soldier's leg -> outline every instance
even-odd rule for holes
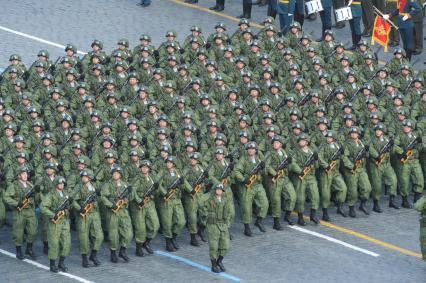
[[[31,244],[36,240],[38,228],[38,221],[34,211],[33,210],[30,216],[29,214],[26,218],[25,229],[26,240],[27,244]]]
[[[59,240],[60,250],[59,256],[61,257],[65,257],[69,256],[71,247],[71,237],[70,226],[69,222],[65,221],[59,225],[61,226],[57,228],[61,229],[60,230]]]
[[[401,164],[398,176],[399,176],[400,193],[402,197],[406,197],[408,196],[409,184],[410,180],[411,168],[408,163],[404,164]]]
[[[347,186],[347,202],[350,207],[354,207],[357,202],[358,198],[358,179],[357,174],[352,175],[350,172],[345,172],[345,179],[344,179]]]
[[[109,248],[114,251],[118,249],[119,247],[119,226],[118,228],[119,222],[118,215],[114,213],[108,213],[111,214],[107,217],[109,218],[108,225],[108,234],[109,244]]]
[[[146,229],[145,214],[145,210],[136,208],[132,212],[132,222],[134,226],[135,242],[138,244],[144,243],[146,240]]]
[[[16,211],[14,211],[13,215],[13,219],[12,230],[13,228],[12,237],[14,242],[16,246],[22,246],[24,240],[25,222],[24,216],[20,213]]]
[[[194,199],[184,198],[183,200],[184,204],[184,208],[187,219],[187,226],[190,234],[196,234],[197,232],[197,205],[195,200]]]
[[[321,207],[324,208],[328,208],[330,204],[331,192],[331,186],[332,182],[331,175],[330,175],[325,172],[321,172],[319,178],[319,185],[321,200]]]
[[[231,208],[230,215],[230,222],[228,226],[229,227],[234,223],[235,217],[235,210],[234,199],[233,194],[230,188],[231,187],[226,186],[225,189],[225,194],[227,198],[228,196],[230,203]]]
[[[296,194],[294,187],[290,179],[286,178],[285,179],[284,183],[283,181],[283,186],[282,195],[284,199],[284,204],[283,206],[284,210],[289,211],[293,211],[295,207],[297,197]]]
[[[295,211],[299,213],[303,213],[304,211],[304,207],[306,198],[305,193],[306,187],[306,183],[299,180],[297,180],[295,181],[296,193],[297,198],[296,200]]]
[[[347,192],[347,188],[346,184],[343,179],[343,178],[339,172],[335,172],[335,174],[332,183],[332,191],[335,192],[336,192],[336,200],[338,204],[343,204],[346,198]]]
[[[242,191],[240,195],[241,197],[240,201],[241,211],[241,215],[243,224],[248,224],[252,222],[252,209],[253,199],[254,195],[252,191],[254,189],[249,189],[244,186],[239,187]]]
[[[281,199],[283,188],[283,184],[284,184],[282,180],[278,180],[278,183],[275,183],[270,186],[271,191],[272,195],[271,194],[270,202],[272,210],[272,216],[275,217],[280,217],[282,212]]]
[[[168,204],[161,204],[160,211],[160,218],[162,229],[163,234],[165,238],[172,238],[172,223],[173,211],[172,207]]]
[[[389,195],[394,197],[397,193],[397,177],[394,170],[393,169],[389,164],[384,168],[382,176],[384,183],[387,186]]]
[[[422,169],[420,163],[417,161],[411,164],[412,169],[411,172],[411,178],[413,186],[413,192],[416,193],[422,193],[424,188],[424,178]]]
[[[228,253],[230,244],[230,239],[228,230],[224,230],[226,231],[220,231],[219,247],[218,250],[219,256],[221,256],[223,257]]]
[[[6,218],[6,210],[3,200],[2,194],[0,191],[0,228],[4,225]],[[3,189],[1,188],[0,188],[1,191]]]
[[[56,260],[59,256],[59,244],[61,233],[61,227],[58,226],[61,224],[48,223],[48,240],[49,244],[48,257],[51,260]]]
[[[219,248],[220,231],[217,226],[218,225],[212,224],[208,225],[207,226],[208,237],[209,249],[209,255],[211,260],[215,260],[218,258],[219,254],[218,250]]]
[[[180,234],[186,223],[183,207],[181,203],[180,202],[173,206],[173,226],[172,230],[173,234],[177,235]]]
[[[360,198],[362,200],[368,200],[370,196],[371,190],[371,185],[368,176],[366,172],[360,172],[359,175],[358,182]]]
[[[422,254],[422,259],[426,261],[426,218],[424,218],[420,220],[420,242]]]
[[[420,52],[423,50],[423,22],[421,21],[417,21],[415,22],[414,23],[414,50]]]
[[[254,190],[255,195],[254,198],[259,208],[259,210],[257,216],[257,217],[264,218],[266,217],[268,211],[269,205],[268,200],[266,196],[265,190],[261,184],[260,184],[253,188]]]
[[[87,255],[90,250],[89,229],[89,216],[87,216],[83,218],[79,217],[77,224],[77,228],[79,241],[79,248],[80,254],[85,254]]]
[[[317,182],[315,177],[313,176],[310,177],[312,178],[309,178],[307,186],[307,190],[308,196],[311,202],[310,205],[311,205],[311,209],[313,209],[317,210],[319,207],[319,194]]]
[[[122,215],[120,215],[119,224],[119,232],[120,240],[119,238],[120,246],[126,248],[127,248],[131,242],[133,237],[133,233],[131,220],[129,215],[127,211],[122,211]]]
[[[382,173],[383,169],[379,167],[372,163],[369,167],[369,172],[371,177],[370,179],[371,181],[372,193],[371,193],[373,200],[379,201],[381,199],[382,191]],[[385,165],[381,165],[382,168]]]
[[[104,239],[104,237],[101,225],[101,220],[99,214],[95,213],[91,215],[91,222],[89,235],[92,240],[92,249],[96,251],[98,251],[100,248]]]
[[[150,205],[146,210],[146,222],[147,238],[152,239],[154,239],[156,236],[159,229],[160,224],[159,223],[159,219],[156,211],[154,205]]]

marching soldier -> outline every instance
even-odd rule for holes
[[[132,189],[122,178],[123,176],[122,167],[116,165],[111,168],[111,174],[112,178],[104,184],[101,190],[101,200],[106,208],[107,227],[108,231],[109,245],[111,255],[109,260],[114,263],[118,262],[116,250],[119,249],[118,257],[122,258],[126,263],[130,260],[127,254],[126,249],[130,243],[133,237],[133,234],[131,221],[127,207]]]
[[[422,196],[414,205],[414,208],[421,213],[420,226],[420,244],[422,253],[422,257],[426,262],[426,196]]]
[[[143,160],[140,165],[140,174],[132,180],[134,189],[133,194],[133,200],[130,205],[130,209],[133,223],[135,228],[136,254],[138,256],[144,256],[143,248],[150,254],[154,254],[150,244],[151,240],[154,239],[160,226],[154,200],[155,195],[155,191],[158,187],[158,182],[151,173],[152,163],[148,160]]]
[[[191,186],[185,178],[184,176],[180,175],[176,168],[177,161],[176,157],[168,156],[165,161],[165,168],[163,176],[159,183],[159,195],[161,198],[159,208],[162,231],[166,241],[166,251],[173,252],[179,249],[179,246],[177,242],[177,236],[180,234],[186,223],[185,218],[184,211],[181,200],[182,194],[184,192],[190,193],[192,190]]]
[[[21,260],[23,260],[24,256],[21,249],[25,238],[27,245],[25,254],[30,256],[34,260],[36,257],[33,251],[33,243],[36,239],[38,222],[35,213],[35,206],[37,205],[39,196],[39,187],[34,185],[29,182],[29,169],[26,167],[21,167],[17,173],[18,180],[14,181],[7,189],[4,196],[4,200],[7,205],[14,208],[13,213],[13,238],[16,248],[16,257]]]
[[[252,220],[252,211],[253,203],[255,202],[258,209],[255,224],[261,232],[267,232],[262,222],[262,221],[266,216],[269,206],[264,187],[262,185],[262,172],[265,166],[265,162],[258,153],[258,148],[256,142],[250,142],[245,145],[246,153],[240,159],[235,167],[235,178],[239,183],[238,189],[239,191],[242,220],[244,227],[244,235],[251,237],[252,233],[250,228],[250,224]]]
[[[75,196],[73,204],[73,208],[78,211],[77,229],[79,238],[79,247],[82,258],[82,266],[86,268],[89,267],[89,264],[87,256],[90,252],[89,260],[93,262],[95,266],[99,266],[100,262],[97,258],[97,253],[100,248],[104,238],[102,228],[98,202],[98,198],[100,195],[100,191],[93,182],[94,176],[93,172],[89,169],[85,169],[80,172],[81,182],[78,183],[75,189]]]
[[[64,263],[65,259],[70,253],[71,243],[71,239],[69,215],[70,205],[72,201],[71,197],[65,189],[66,181],[62,176],[56,176],[54,181],[55,189],[49,192],[46,196],[42,198],[41,209],[42,214],[48,219],[48,240],[49,246],[48,253],[48,257],[50,261],[50,271],[56,273],[60,271],[67,272],[68,270]],[[57,266],[56,261],[59,256],[59,261]]]

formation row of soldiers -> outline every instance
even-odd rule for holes
[[[398,194],[402,199],[402,207],[410,208],[409,192],[411,188],[416,202],[421,196],[424,188],[425,153],[426,95],[424,88],[425,72],[413,70],[401,49],[395,50],[394,57],[384,66],[379,65],[367,42],[361,41],[354,53],[347,53],[343,44],[335,41],[333,32],[327,31],[323,42],[318,45],[295,22],[286,36],[279,35],[272,19],[266,18],[263,29],[256,33],[251,29],[247,20],[242,19],[237,30],[231,35],[223,23],[217,23],[214,33],[205,38],[200,27],[192,26],[190,35],[180,44],[174,31],[167,32],[165,42],[155,49],[148,35],[141,35],[139,44],[132,51],[126,39],[119,40],[116,49],[108,56],[97,39],[91,44],[92,50],[82,58],[76,57],[76,46],[66,45],[65,54],[53,63],[46,50],[39,51],[37,60],[27,69],[19,55],[11,55],[9,67],[4,71],[0,85],[0,125],[3,132],[0,143],[2,181],[1,186],[0,218],[4,223],[6,206],[13,210],[13,237],[18,258],[23,259],[22,245],[27,242],[25,254],[35,256],[32,247],[39,226],[34,208],[41,208],[44,251],[51,261],[51,271],[67,270],[64,261],[70,250],[70,219],[76,223],[83,266],[88,267],[90,261],[99,266],[97,252],[104,239],[108,240],[112,262],[129,260],[126,249],[135,237],[137,256],[153,252],[150,243],[160,228],[166,242],[166,249],[172,252],[178,249],[177,237],[186,225],[190,234],[190,244],[198,246],[207,229],[213,272],[224,271],[223,259],[229,248],[229,229],[235,218],[234,197],[240,209],[245,236],[253,236],[250,225],[255,214],[255,225],[263,232],[267,231],[262,221],[270,212],[274,220],[273,228],[281,231],[280,217],[293,226],[292,211],[297,212],[299,225],[304,225],[305,201],[309,200],[311,222],[318,223],[317,211],[322,208],[322,220],[330,221],[328,210],[332,202],[341,216],[356,217],[356,203],[364,214],[369,214],[368,201],[373,199],[373,211],[381,213],[380,201],[383,187],[389,196],[389,206],[399,209]]]

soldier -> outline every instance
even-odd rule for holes
[[[303,215],[306,197],[305,192],[307,188],[308,194],[311,202],[310,220],[317,224],[319,223],[316,213],[319,206],[319,195],[317,181],[314,174],[318,157],[318,155],[314,148],[309,147],[309,137],[304,132],[297,137],[297,145],[293,152],[294,161],[298,166],[300,170],[296,170],[291,176],[297,195],[295,210],[298,214],[298,224],[302,226],[306,225]]]
[[[13,238],[16,248],[16,256],[19,260],[23,260],[24,256],[21,249],[25,238],[27,245],[25,254],[30,256],[33,259],[37,259],[33,251],[33,243],[36,239],[38,222],[35,213],[35,207],[38,201],[39,195],[39,186],[35,186],[29,182],[29,169],[26,167],[21,167],[17,173],[18,180],[14,181],[7,189],[4,196],[4,202],[9,206],[14,208],[13,213]]]
[[[98,200],[97,199],[100,195],[100,191],[93,182],[94,176],[93,172],[89,169],[85,169],[80,172],[81,181],[77,185],[75,189],[75,196],[73,204],[73,208],[79,212],[77,224],[77,228],[79,236],[79,247],[82,258],[82,266],[86,268],[89,267],[89,264],[87,256],[91,249],[89,260],[93,262],[95,266],[99,266],[100,262],[97,258],[97,253],[100,248],[104,238],[101,223]]]
[[[228,253],[230,242],[229,230],[228,225],[231,215],[231,200],[224,196],[224,185],[220,183],[214,185],[214,192],[203,196],[203,204],[206,210],[207,216],[207,226],[209,246],[209,253],[212,266],[211,271],[217,273],[226,271],[223,263],[224,256]]]
[[[414,208],[421,213],[420,226],[420,244],[422,253],[422,257],[426,262],[426,196],[422,196],[414,205]]]
[[[49,241],[48,257],[50,261],[50,271],[56,273],[59,271],[66,272],[69,270],[64,263],[66,257],[70,254],[71,242],[71,238],[69,216],[70,203],[72,202],[72,197],[70,196],[65,188],[66,184],[66,180],[60,176],[56,176],[54,181],[55,189],[51,191],[43,198],[42,197],[41,210],[42,214],[48,219],[48,243]],[[59,262],[56,267],[56,260],[59,256]]]
[[[269,206],[265,190],[262,184],[262,171],[265,166],[265,162],[258,152],[258,148],[256,142],[250,142],[245,145],[246,153],[239,160],[236,166],[234,175],[237,182],[239,182],[239,190],[241,211],[242,221],[244,225],[244,234],[249,237],[253,235],[250,228],[250,224],[252,220],[252,210],[253,204],[255,201],[257,208],[256,219],[255,224],[261,232],[267,232],[262,222],[262,221],[266,216]]]
[[[360,138],[360,129],[354,126],[349,129],[349,137],[345,144],[345,150],[343,156],[344,178],[348,189],[347,201],[349,206],[349,216],[355,219],[356,215],[354,207],[359,198],[361,201],[359,209],[367,215],[370,215],[366,207],[366,203],[369,198],[371,190],[371,186],[365,167],[365,161],[368,156],[369,145],[364,143]]]
[[[217,11],[219,12],[224,10],[225,6],[225,0],[216,0],[216,4],[208,9],[212,10]]]
[[[328,209],[330,202],[332,192],[335,193],[335,200],[337,204],[337,213],[345,217],[347,217],[343,210],[342,206],[346,198],[347,188],[342,176],[339,170],[341,157],[344,151],[344,147],[336,142],[336,133],[332,131],[327,131],[325,135],[326,143],[319,151],[319,177],[321,197],[321,203],[323,211],[323,215],[322,219],[325,221],[330,221],[330,218],[328,214]]]
[[[296,201],[296,194],[293,185],[288,176],[289,176],[290,172],[299,172],[301,171],[297,164],[291,162],[292,158],[283,148],[285,142],[283,137],[276,135],[271,140],[273,150],[271,156],[266,163],[266,186],[271,187],[270,197],[269,198],[272,209],[272,216],[274,219],[274,223],[273,228],[276,230],[283,230],[279,221],[283,209],[285,212],[284,220],[290,225],[294,224],[291,218],[291,213],[294,209]],[[282,206],[281,200],[285,200]]]
[[[118,262],[116,251],[119,247],[119,252],[118,256],[122,258],[125,262],[129,262],[129,258],[127,255],[126,249],[133,237],[132,226],[131,221],[127,207],[132,189],[132,187],[122,180],[123,172],[121,166],[116,165],[111,168],[111,174],[112,178],[104,184],[101,190],[101,200],[106,209],[107,225],[110,251],[111,255],[109,260],[114,263]]]
[[[410,180],[412,183],[412,189],[414,193],[414,203],[421,197],[424,187],[424,178],[421,166],[419,161],[420,153],[426,146],[424,140],[422,144],[422,138],[420,133],[414,133],[415,126],[415,122],[409,119],[407,119],[402,122],[403,128],[403,132],[396,136],[395,143],[401,149],[396,149],[396,153],[399,154],[398,158],[399,160],[397,170],[398,182],[400,186],[400,193],[402,197],[402,207],[407,208],[411,208],[412,206],[408,200]]]
[[[131,181],[134,189],[133,194],[133,200],[130,205],[130,209],[135,230],[136,252],[136,256],[144,256],[143,247],[149,254],[153,254],[153,251],[150,245],[151,240],[154,239],[158,231],[160,225],[154,201],[155,191],[158,187],[158,180],[154,180],[154,177],[151,173],[152,163],[148,160],[142,160],[140,166],[140,174]]]
[[[185,219],[184,210],[182,205],[181,198],[183,191],[190,192],[192,191],[191,186],[185,178],[177,172],[176,167],[177,159],[172,156],[168,156],[165,161],[166,167],[163,176],[159,182],[159,196],[161,197],[159,209],[160,211],[160,219],[162,227],[162,231],[166,241],[166,251],[173,252],[179,249],[179,245],[177,243],[177,236],[179,235],[186,223]]]
[[[372,188],[372,196],[374,204],[373,211],[379,213],[383,212],[379,204],[382,194],[382,183],[385,183],[385,189],[389,194],[389,207],[396,209],[400,209],[395,203],[395,198],[397,194],[397,178],[390,161],[390,155],[395,153],[396,150],[400,150],[400,147],[394,145],[394,139],[385,136],[386,130],[386,126],[381,123],[379,123],[374,126],[374,134],[370,139],[369,157],[367,166],[370,177]]]

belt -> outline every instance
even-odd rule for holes
[[[401,13],[400,11],[399,15],[401,16],[405,16],[409,14],[410,13]]]
[[[290,2],[288,1],[283,0],[285,1],[280,1],[281,3],[288,4]]]
[[[358,1],[353,1],[352,4],[359,5],[362,3]]]

